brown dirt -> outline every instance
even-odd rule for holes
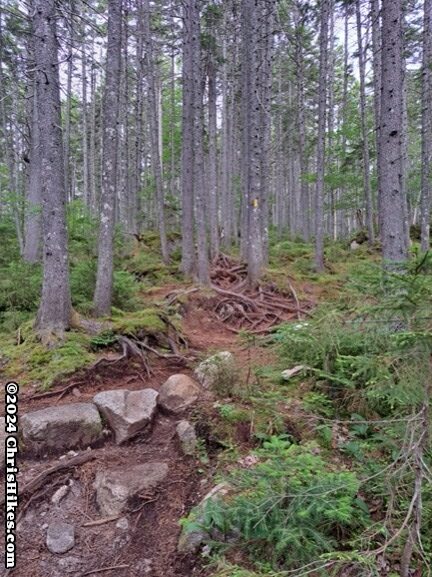
[[[137,438],[125,446],[117,447],[109,437],[103,447],[92,449],[97,458],[78,468],[54,475],[46,486],[34,495],[30,504],[25,499],[22,504],[26,509],[22,516],[18,533],[17,567],[11,574],[15,577],[46,577],[83,576],[89,571],[119,565],[128,565],[123,569],[114,569],[95,574],[107,577],[185,577],[206,575],[198,556],[180,556],[176,550],[180,529],[179,522],[211,487],[212,458],[206,467],[194,458],[182,456],[175,435],[176,418],[158,414],[150,436]],[[116,527],[116,521],[93,527],[83,527],[84,522],[101,518],[94,499],[93,481],[97,470],[146,462],[160,459],[168,463],[170,471],[168,478],[153,494],[145,496],[147,503],[137,501],[140,511],[127,514],[130,529],[126,532]],[[153,374],[148,378],[139,361],[129,359],[110,366],[101,365],[91,371],[83,371],[56,385],[55,389],[60,391],[74,381],[78,395],[70,390],[61,398],[30,398],[34,391],[30,386],[21,397],[20,414],[56,404],[90,400],[98,391],[122,388],[133,390],[148,387],[158,389],[168,376],[177,372],[191,374],[192,368],[172,359],[159,359],[150,354],[150,363]],[[250,374],[252,366],[266,365],[274,361],[273,355],[266,349],[252,343],[247,346],[220,321],[208,308],[208,299],[195,292],[184,306],[183,332],[196,359],[220,350],[230,350],[235,355],[244,376]],[[45,546],[46,526],[53,518],[73,523],[76,528],[76,543],[74,549],[63,555],[52,555]],[[41,460],[21,459],[19,482],[22,486],[39,473],[56,462],[58,457],[44,456]],[[57,487],[73,480],[72,489],[58,507],[51,504],[50,499]],[[170,292],[168,287],[157,296],[161,297]]]

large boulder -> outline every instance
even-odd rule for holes
[[[158,402],[162,409],[171,413],[181,413],[191,406],[198,400],[201,391],[197,383],[187,375],[181,374],[175,374],[168,378],[166,382],[162,386],[159,392]]]
[[[52,407],[25,414],[21,418],[20,422],[22,434],[26,450],[30,450],[38,452],[49,451],[61,451],[90,445],[101,438],[103,429],[100,415],[94,404],[88,403],[77,403]]]
[[[101,392],[95,395],[93,400],[115,434],[115,443],[120,444],[130,439],[147,428],[151,423],[157,408],[157,402],[158,394],[154,389],[149,388],[137,391],[119,390],[112,390]]]
[[[94,484],[96,491],[96,499],[101,512],[104,516],[119,515],[127,510],[128,502],[136,495],[150,489],[154,488],[165,479],[168,474],[169,469],[167,464],[163,462],[150,462],[148,463],[116,469],[98,472]]]
[[[59,521],[56,521],[51,523],[48,527],[46,539],[46,544],[49,551],[55,554],[61,554],[66,552],[73,548],[75,544],[75,529],[73,525]]]
[[[195,368],[195,375],[202,386],[207,389],[213,389],[224,394],[231,391],[237,378],[237,373],[234,356],[228,351],[222,351],[204,360]]]

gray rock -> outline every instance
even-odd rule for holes
[[[66,573],[73,573],[79,570],[83,563],[79,557],[72,556],[68,556],[63,558],[58,559],[58,565],[61,570]]]
[[[76,403],[52,407],[25,414],[21,417],[21,429],[25,448],[36,452],[49,451],[59,451],[92,444],[102,437],[102,422],[97,408],[92,403]]]
[[[127,531],[129,528],[129,522],[127,518],[125,517],[123,517],[119,519],[116,524],[116,528],[117,528],[123,531]]]
[[[182,374],[175,374],[168,378],[166,382],[162,386],[159,393],[158,404],[165,410],[172,413],[180,413],[182,412],[194,404],[198,399],[200,395],[200,389],[196,382],[186,375]]]
[[[128,440],[147,428],[150,424],[153,418],[157,408],[157,401],[158,393],[154,390],[150,388],[137,391],[119,390],[104,391],[94,396],[93,400],[108,423],[115,433],[115,440],[116,444],[120,444]]]
[[[282,371],[281,376],[282,379],[286,381],[290,380],[292,377],[296,376],[304,371],[304,370],[308,368],[304,365],[296,365],[296,366],[290,369],[285,369],[287,370]]]
[[[98,472],[95,479],[96,499],[102,514],[106,516],[117,515],[126,511],[129,500],[139,493],[155,487],[165,479],[168,474],[169,469],[167,464],[163,462],[151,462],[143,464],[124,468]]]
[[[48,527],[46,541],[47,547],[51,553],[57,554],[61,554],[66,552],[73,548],[75,544],[75,529],[73,525],[59,521],[54,521]]]
[[[236,369],[234,356],[228,351],[222,351],[208,358],[199,364],[194,371],[195,375],[202,386],[207,389],[217,389],[220,387],[227,389],[231,388],[236,378]]]
[[[58,505],[62,499],[66,496],[69,491],[69,487],[66,485],[62,485],[60,488],[55,491],[51,498],[51,502],[56,505]]]
[[[176,432],[181,444],[182,450],[185,455],[193,455],[195,452],[197,444],[197,438],[195,430],[195,427],[186,420],[183,420],[178,423],[176,428]]]
[[[211,537],[204,529],[198,526],[203,522],[205,507],[209,501],[213,501],[222,497],[228,493],[229,488],[226,483],[220,483],[210,490],[198,505],[193,510],[190,516],[193,518],[195,528],[191,530],[187,528],[187,524],[182,530],[177,547],[178,553],[195,553],[203,543]]]
[[[350,244],[350,249],[354,251],[358,249],[361,245],[355,240],[353,240]]]

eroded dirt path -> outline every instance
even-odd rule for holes
[[[92,449],[95,459],[79,467],[53,476],[47,484],[24,501],[18,533],[17,568],[10,574],[16,577],[83,577],[88,574],[102,575],[106,577],[189,577],[193,575],[205,575],[205,570],[197,557],[177,554],[177,544],[180,531],[179,521],[207,492],[212,485],[212,458],[204,465],[194,457],[187,457],[182,454],[175,430],[177,422],[184,417],[166,416],[158,412],[150,435],[139,437],[119,448],[109,437],[103,445]],[[152,376],[145,375],[138,361],[126,360],[112,366],[103,366],[79,378],[73,377],[78,387],[62,397],[30,399],[30,390],[23,395],[20,411],[24,413],[51,406],[57,402],[61,404],[89,400],[99,391],[124,388],[134,390],[150,387],[158,390],[168,377],[175,373],[191,374],[193,369],[173,359],[156,358],[151,358]],[[128,467],[154,461],[165,461],[169,466],[169,474],[165,481],[149,494],[140,497],[120,522],[116,520],[93,526],[85,524],[102,519],[96,504],[93,484],[96,472],[106,469]],[[183,309],[183,332],[197,360],[217,351],[228,350],[232,352],[244,375],[250,373],[251,367],[269,364],[272,356],[267,350],[244,342],[209,311],[205,300],[195,294]],[[56,519],[75,525],[75,547],[63,555],[54,555],[46,548],[46,533],[48,525]],[[39,459],[21,459],[19,481],[23,485],[50,466],[58,462],[59,458],[46,455]],[[65,485],[70,489],[58,506],[50,501],[58,487]],[[59,391],[69,383],[65,382],[57,384]],[[204,397],[202,403],[212,403],[211,397]]]

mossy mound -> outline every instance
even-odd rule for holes
[[[154,335],[165,332],[167,327],[162,315],[157,309],[151,308],[147,308],[134,313],[124,314],[117,314],[111,317],[113,332],[128,335],[135,335],[139,333],[144,333]]]
[[[55,346],[48,348],[41,343],[34,332],[32,332],[26,324],[21,332],[21,339],[18,345],[17,338],[3,336],[1,343],[1,361],[4,366],[4,372],[7,377],[19,380],[20,384],[39,383],[42,389],[47,389],[58,379],[69,375],[81,368],[94,362],[96,356],[92,351],[91,336],[78,331],[67,332],[64,340],[58,342]]]

